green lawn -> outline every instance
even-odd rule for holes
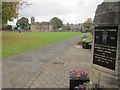
[[[21,33],[15,32],[3,32],[2,35],[2,58],[6,58],[6,57],[22,53],[23,52],[24,52],[34,49],[40,48],[49,44],[51,44],[62,40],[76,36],[81,34],[83,33],[75,32],[25,32]]]

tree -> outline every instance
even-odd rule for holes
[[[53,29],[56,30],[60,28],[62,28],[63,24],[62,20],[58,19],[60,18],[55,17],[49,21],[53,24]]]
[[[6,25],[3,29],[3,30],[7,30],[12,31],[12,26],[10,25]]]
[[[19,28],[23,30],[28,30],[29,28],[30,27],[28,18],[23,17],[20,19],[18,19],[16,24],[17,28]]]
[[[20,2],[4,2],[0,3],[0,5],[2,8],[2,25],[3,27],[7,25],[7,21],[9,21],[7,20],[12,21],[15,17],[16,19],[19,13],[18,12],[18,10],[24,6],[24,7],[30,5],[26,3],[28,2],[26,2],[22,0],[17,0]]]
[[[68,25],[63,25],[62,28],[62,30],[71,30],[70,26]]]
[[[6,25],[8,20],[11,21],[12,21],[14,17],[15,19],[18,15],[17,9],[18,11],[17,4],[18,6],[19,2],[2,2],[2,24],[5,25]]]
[[[89,29],[92,28],[93,24],[92,18],[88,18],[87,21],[86,20],[83,24],[83,28],[85,29]]]

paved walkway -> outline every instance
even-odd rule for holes
[[[70,68],[66,66],[69,64],[69,66],[74,64],[75,65],[74,63],[79,64],[76,66],[81,66],[82,62],[84,65],[84,59],[83,57],[87,56],[84,54],[88,54],[87,57],[89,57],[89,58],[86,63],[87,64],[90,59],[89,55],[90,51],[87,52],[86,50],[74,48],[75,43],[77,43],[80,39],[82,35],[78,36],[61,41],[47,46],[36,50],[32,50],[28,52],[24,53],[14,56],[7,58],[2,60],[2,87],[5,88],[21,88],[25,87],[26,83],[30,84],[28,82],[31,78],[35,76],[36,73],[38,73],[35,78],[36,78],[34,83],[30,83],[32,84],[30,86],[30,87],[34,87],[34,84],[35,83],[39,81],[36,80],[42,81],[42,79],[47,79],[47,77],[49,77],[50,80],[53,77],[56,77],[55,82],[59,77],[59,80],[61,76],[62,77],[64,78],[61,79],[61,84],[58,85],[65,85],[63,84],[62,83],[65,83],[66,88],[68,86],[68,82],[67,77],[69,76],[66,76],[68,72],[69,69]],[[42,84],[44,84],[44,80],[41,84],[37,83],[39,87],[43,85]],[[55,84],[53,83],[48,80],[48,84],[49,83]],[[60,77],[59,75],[59,73],[62,73]],[[41,73],[41,69],[42,71],[44,73]],[[41,75],[40,76],[40,77],[37,76]],[[43,86],[46,87],[48,86]],[[46,76],[47,74],[48,76]],[[83,55],[85,56],[82,56]],[[57,57],[59,58],[56,58]],[[74,61],[71,61],[72,60]],[[43,68],[44,67],[46,68]],[[57,76],[54,76],[55,75]],[[43,77],[45,78],[42,78]]]
[[[89,49],[75,48],[75,45],[71,46],[73,47],[70,47],[63,52],[60,56],[55,58],[52,60],[40,70],[36,74],[28,83],[29,84],[26,84],[25,88],[69,88],[69,70],[74,69],[81,68],[83,70],[89,70],[89,71],[91,70],[90,65],[91,67],[91,63],[92,51],[88,50]]]

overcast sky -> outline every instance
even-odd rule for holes
[[[60,18],[63,22],[64,23],[75,23],[73,24],[79,23],[83,23],[88,18],[94,18],[95,12],[96,8],[97,10],[97,5],[101,4],[104,0],[28,0],[31,4],[30,6],[25,8],[21,10],[19,10],[19,18],[22,17],[28,17],[30,20],[30,17],[34,16],[36,21],[37,22],[48,21],[54,17],[56,17]],[[14,22],[9,22],[9,24],[15,24],[16,19]]]

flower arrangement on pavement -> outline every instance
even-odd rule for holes
[[[89,79],[88,72],[89,71],[80,71],[82,70],[78,68],[77,70],[70,70],[70,80],[76,80],[74,79],[79,80],[84,80]]]
[[[80,41],[83,42],[91,42],[92,38],[92,36],[90,35],[84,35],[83,38],[82,36]]]
[[[78,68],[77,70],[70,70],[70,90],[82,90],[80,89],[85,90],[83,89],[88,90],[104,90],[102,88],[104,87],[102,87],[98,84],[92,83],[89,78],[88,71],[82,71],[82,70]]]
[[[91,39],[89,38],[85,38],[80,41],[84,42],[91,42]]]

